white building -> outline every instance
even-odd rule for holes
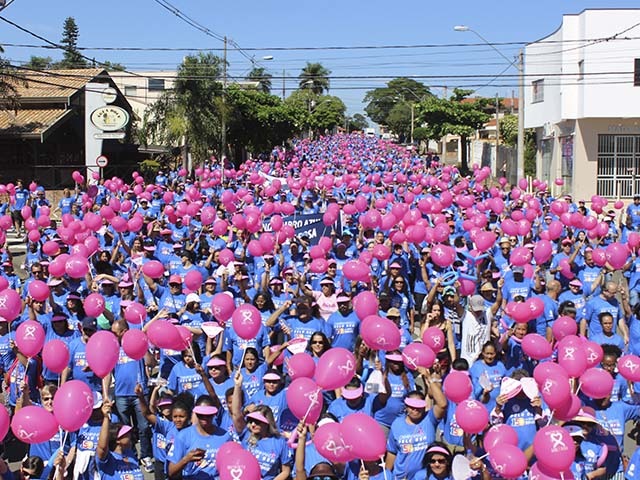
[[[628,198],[640,192],[640,25],[640,9],[587,9],[578,14],[564,14],[560,27],[552,34],[525,47],[524,67],[525,95],[525,128],[536,128],[538,146],[537,165],[538,177],[553,185],[555,179],[562,178],[565,182],[562,193],[574,193],[574,198],[588,200],[595,194],[611,198]]]

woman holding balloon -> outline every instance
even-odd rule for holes
[[[474,387],[474,397],[488,405],[489,410],[495,406],[495,400],[499,394],[501,379],[506,375],[506,369],[503,363],[497,359],[497,350],[493,341],[487,341],[482,347],[481,353],[478,359],[472,365],[469,371]]]
[[[131,433],[132,427],[118,423],[111,423],[111,402],[105,399],[103,402],[102,409],[103,418],[96,450],[96,466],[101,479],[113,479],[144,480],[143,474],[138,464],[131,437]]]
[[[255,410],[244,416],[242,410],[241,384],[236,383],[231,408],[231,412],[235,429],[238,433],[243,447],[253,454],[260,466],[262,480],[287,480],[291,472],[292,455],[285,439],[281,437],[275,422],[271,409],[265,405],[257,406]]]
[[[396,419],[392,424],[387,441],[386,469],[393,470],[395,478],[413,478],[422,467],[423,457],[429,445],[436,440],[436,429],[439,422],[445,415],[447,406],[447,401],[441,389],[441,377],[435,373],[430,373],[425,369],[418,369],[428,389],[429,395],[435,404],[428,410],[426,398],[420,391],[409,392],[404,401],[407,415]]]

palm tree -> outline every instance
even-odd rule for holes
[[[323,94],[325,90],[329,92],[329,76],[332,72],[319,63],[313,63],[307,62],[307,65],[303,68],[301,73],[299,76],[299,89],[310,89],[315,94],[319,95]]]
[[[265,93],[270,93],[272,85],[271,79],[272,75],[266,71],[265,67],[254,67],[245,78],[250,81],[256,81],[259,83],[258,90],[259,90]]]
[[[18,95],[17,86],[26,85],[26,81],[16,71],[11,65],[9,61],[1,57],[0,58],[0,108],[8,108],[17,111],[20,103]],[[0,46],[0,53],[4,53],[4,50]]]

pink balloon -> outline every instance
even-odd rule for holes
[[[165,320],[156,320],[148,325],[146,332],[148,340],[159,348],[182,351],[185,346],[182,338],[176,326],[170,322]]]
[[[243,450],[242,446],[240,444],[233,441],[228,441],[220,446],[216,455],[215,461],[217,470],[219,471],[223,469],[235,452]]]
[[[85,311],[88,315],[92,317],[96,317],[100,316],[103,312],[105,308],[105,302],[104,298],[101,294],[97,293],[92,293],[86,297],[83,303]]]
[[[358,260],[350,260],[344,263],[342,270],[344,277],[351,281],[364,282],[368,282],[370,277],[370,270],[369,266],[362,262]]]
[[[373,315],[364,319],[360,326],[360,333],[363,340],[368,347],[374,350],[382,350],[389,351],[398,349],[401,342],[401,333],[399,328],[390,320]]]
[[[246,340],[250,340],[255,338],[260,330],[262,324],[260,312],[256,307],[250,304],[243,304],[236,308],[232,315],[232,326],[236,334],[240,337]]]
[[[52,339],[45,344],[42,350],[42,356],[43,362],[47,369],[59,375],[68,365],[70,357],[70,353],[65,342],[59,339]]]
[[[508,445],[517,446],[519,441],[518,436],[514,428],[506,424],[496,424],[487,430],[484,435],[483,446],[486,451],[491,452],[495,449],[499,448],[503,445]]]
[[[38,280],[34,280],[29,284],[28,288],[29,296],[37,301],[43,302],[49,298],[50,291],[48,286],[45,282]]]
[[[377,314],[379,307],[379,302],[377,296],[373,292],[369,291],[362,291],[353,298],[353,304],[355,312],[357,316],[360,320],[364,320],[368,316]]]
[[[337,347],[328,350],[321,356],[316,367],[316,373],[315,377],[317,384],[325,390],[333,390],[345,387],[353,377],[355,373],[355,368],[356,364],[354,355],[348,349]]]
[[[561,346],[559,343],[558,348],[558,362],[566,371],[570,376],[576,378],[581,376],[587,368],[587,362],[586,353],[582,345],[575,345]]]
[[[116,337],[111,331],[103,330],[94,333],[89,339],[86,346],[86,360],[93,373],[100,378],[104,378],[111,372],[118,362],[120,346]]]
[[[349,461],[353,458],[351,451],[350,445],[347,445],[343,437],[343,430],[338,422],[324,424],[317,429],[313,437],[313,441],[314,445],[320,454],[329,461],[336,463],[345,463]]]
[[[572,318],[568,316],[559,316],[554,322],[552,326],[552,332],[556,340],[561,340],[566,337],[572,335],[576,334],[578,329],[577,322]]]
[[[446,397],[453,402],[459,403],[469,398],[472,392],[473,387],[468,373],[462,371],[452,370],[445,378],[443,385]]]
[[[588,368],[580,377],[580,383],[582,392],[586,394],[586,395],[595,399],[601,399],[610,395],[614,385],[613,377],[606,371],[598,368]]]
[[[574,476],[572,472],[568,470],[561,472],[551,471],[538,462],[536,462],[531,466],[530,471],[530,478],[534,478],[537,480],[574,480]]]
[[[559,420],[568,421],[574,418],[578,414],[581,407],[582,407],[582,403],[580,399],[577,395],[571,393],[570,399],[559,407],[554,410],[553,417]]]
[[[478,234],[474,240],[476,246],[479,251],[484,252],[491,248],[495,244],[496,238],[496,234],[492,232],[483,231]]]
[[[442,330],[438,327],[428,327],[423,333],[422,338],[423,343],[431,348],[436,354],[446,347],[445,336]]]
[[[623,267],[627,262],[629,255],[629,250],[626,246],[621,244],[617,242],[615,242],[608,245],[605,250],[606,258],[609,264],[615,269],[619,269]]]
[[[16,438],[24,443],[35,444],[49,441],[58,431],[59,426],[53,414],[49,412],[42,407],[30,405],[22,408],[15,413],[11,422],[11,429]]]
[[[161,262],[155,260],[151,260],[143,264],[142,269],[143,273],[149,277],[153,279],[158,279],[162,277],[164,273],[165,269]]]
[[[640,381],[640,357],[633,355],[624,355],[618,359],[617,363],[617,367],[621,375],[626,379],[633,382],[637,382]]]
[[[219,470],[220,480],[235,480],[239,479],[246,480],[261,480],[261,470],[257,459],[253,454],[243,449],[232,452],[233,455],[223,461]]]
[[[452,265],[455,260],[456,256],[455,250],[451,246],[441,244],[437,244],[432,247],[431,253],[431,260],[437,265],[444,268]]]
[[[15,336],[15,342],[20,352],[29,358],[35,357],[42,349],[45,339],[45,330],[39,322],[31,320],[27,320],[18,326]]]
[[[22,309],[22,304],[20,296],[14,289],[6,288],[0,292],[0,316],[7,320],[11,321],[18,317]]]
[[[126,355],[134,360],[141,360],[147,352],[149,347],[146,335],[141,330],[135,329],[129,329],[124,334],[122,338],[122,347]]]
[[[133,302],[125,308],[124,316],[127,321],[132,324],[141,324],[146,320],[147,316],[146,308],[141,304],[137,302]]]
[[[385,433],[379,423],[370,416],[364,413],[360,412],[347,415],[342,421],[341,425],[343,438],[346,444],[351,446],[353,455],[357,458],[367,461],[381,460],[385,455],[386,451],[386,438]],[[361,441],[366,438],[366,442]]]
[[[57,421],[62,428],[69,432],[75,431],[79,429],[87,422],[93,411],[93,395],[91,389],[85,382],[77,380],[70,380],[62,385],[57,391],[54,397],[53,404],[54,415]]]
[[[318,274],[322,274],[326,272],[328,268],[328,260],[325,258],[316,258],[311,261],[311,263],[308,269],[312,272]]]
[[[300,420],[304,420],[306,424],[315,424],[319,418],[323,407],[323,401],[322,390],[311,378],[303,377],[298,377],[292,381],[286,390],[286,394],[287,404],[292,413]]]
[[[402,352],[403,361],[406,367],[411,370],[415,370],[419,367],[427,368],[431,368],[436,358],[436,356],[432,349],[423,343],[419,342],[413,342],[405,347]]]
[[[195,291],[199,289],[203,281],[202,273],[198,270],[195,269],[188,271],[184,278],[184,283],[187,288],[193,291]]]
[[[10,427],[10,419],[9,414],[6,407],[2,406],[0,409],[0,441],[4,440],[7,434]]]
[[[88,262],[86,258],[78,254],[74,254],[69,257],[65,263],[65,271],[71,278],[78,279],[84,278],[87,274],[89,270],[89,266]]]
[[[558,472],[569,469],[575,458],[575,450],[574,443],[568,431],[560,426],[550,425],[539,430],[535,435],[533,444],[535,455],[539,464],[543,465],[551,471]]]
[[[544,400],[552,409],[559,408],[570,400],[571,392],[569,382],[567,378],[560,375],[554,375],[547,378],[542,382],[538,382],[539,384],[540,391]]]
[[[473,434],[477,434],[483,431],[487,425],[489,420],[489,415],[485,406],[480,401],[467,399],[459,403],[456,410],[456,421],[465,433]]]
[[[312,357],[308,353],[300,352],[302,353],[297,353],[285,360],[285,365],[288,376],[293,380],[304,377],[307,378],[313,378],[315,373],[316,365]]]
[[[520,477],[525,471],[527,469],[528,463],[526,456],[516,445],[504,444],[491,450],[489,454],[489,460],[494,470],[499,473],[500,477],[503,478],[511,479]]]
[[[226,266],[233,262],[235,259],[234,253],[230,250],[225,248],[219,252],[219,259],[220,263],[224,266]]]
[[[542,360],[551,356],[552,354],[552,347],[545,337],[535,333],[529,333],[523,338],[521,344],[523,352],[534,360]]]
[[[603,358],[604,354],[602,347],[597,343],[589,340],[585,340],[584,344],[585,354],[586,352],[587,365],[589,368],[594,367],[599,365]]]
[[[51,276],[56,277],[62,277],[65,273],[65,267],[66,259],[70,256],[64,253],[57,256],[54,260],[50,262],[48,269]]]
[[[229,320],[232,316],[234,312],[235,308],[235,304],[232,296],[226,293],[217,293],[212,297],[211,305],[212,313],[215,319],[223,323]]]

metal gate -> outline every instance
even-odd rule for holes
[[[640,135],[622,135],[600,134],[598,138],[597,179],[597,194],[608,198],[629,198],[640,193]]]

